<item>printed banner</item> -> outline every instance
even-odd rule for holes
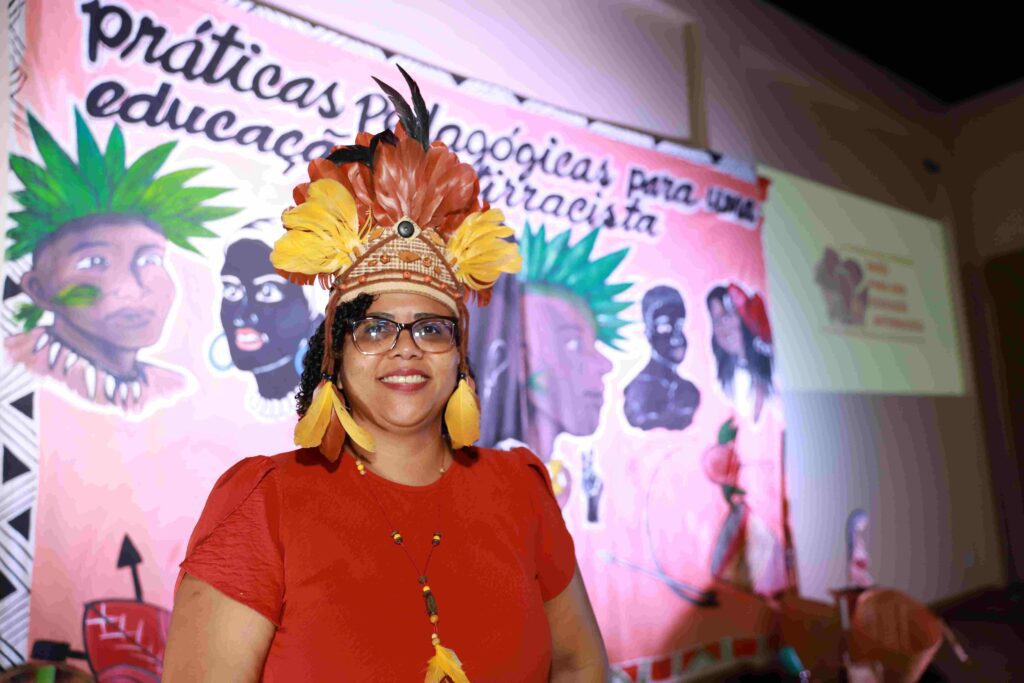
[[[767,182],[723,171],[697,153],[672,154],[635,135],[515,98],[499,88],[465,81],[249,2],[117,0],[35,1],[17,5],[15,31],[26,47],[17,60],[2,314],[4,359],[0,368],[3,471],[0,548],[0,661],[10,664],[28,657],[66,661],[104,680],[158,680],[177,566],[207,494],[220,473],[244,456],[290,450],[296,387],[308,336],[319,325],[325,300],[279,278],[267,261],[294,184],[305,179],[305,165],[362,130],[377,131],[397,119],[370,76],[396,83],[398,61],[416,77],[432,110],[432,132],[478,169],[483,197],[505,213],[524,253],[524,272],[501,283],[490,307],[474,312],[471,360],[483,404],[483,444],[526,443],[548,464],[612,660],[623,678],[683,679],[768,653],[769,620],[762,597],[792,585],[783,503],[781,404],[779,400],[760,237]]]

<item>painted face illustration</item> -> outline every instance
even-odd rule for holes
[[[675,363],[681,363],[685,358],[688,342],[684,332],[685,318],[685,310],[680,306],[673,304],[666,304],[655,309],[647,329],[647,336],[652,348],[659,356]]]
[[[175,286],[165,267],[166,237],[154,227],[131,217],[111,216],[101,220],[94,220],[82,227],[64,230],[38,249],[32,270],[27,272],[23,281],[26,289],[39,306],[53,311],[56,325],[69,327],[67,334],[92,349],[78,349],[84,353],[92,353],[94,349],[110,348],[136,350],[153,345],[160,337],[175,295]],[[95,292],[90,304],[76,305],[61,303],[62,295],[75,290]]]
[[[712,299],[709,303],[709,310],[712,320],[714,338],[724,351],[735,356],[743,356],[744,344],[741,319],[730,303],[722,303],[728,299]]]
[[[593,434],[598,427],[604,392],[603,378],[612,368],[612,364],[596,347],[595,325],[591,317],[583,311],[582,304],[575,304],[566,297],[534,291],[525,295],[529,398],[533,408],[561,425],[562,431],[581,436]]]
[[[309,334],[310,320],[308,305],[300,286],[289,282],[275,272],[269,261],[270,247],[259,240],[241,239],[228,247],[221,276],[223,290],[220,315],[234,365],[241,370],[254,371],[294,357],[301,342]]]

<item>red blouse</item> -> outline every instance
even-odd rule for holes
[[[554,497],[545,465],[528,450],[499,451],[484,449],[457,452],[455,462],[436,483],[421,488],[392,483],[370,472],[360,477],[349,455],[330,465],[313,449],[275,455],[246,458],[227,471],[215,485],[191,538],[179,581],[185,571],[265,616],[277,626],[263,671],[263,681],[422,681],[432,651],[430,626],[418,578],[435,532],[443,534],[429,565],[428,578],[438,606],[440,640],[458,654],[471,681],[547,681],[552,643],[543,604],[564,591],[575,571],[574,547]],[[400,531],[415,566],[391,537],[393,529]]]

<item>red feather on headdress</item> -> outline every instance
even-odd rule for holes
[[[422,227],[432,227],[447,240],[469,213],[482,210],[478,199],[479,181],[473,166],[459,161],[456,155],[440,142],[436,142],[424,150],[420,142],[408,135],[400,122],[395,129],[398,145],[378,145],[373,165],[374,219],[384,226],[394,224],[404,217],[408,217]]]

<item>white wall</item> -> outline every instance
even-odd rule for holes
[[[875,579],[931,602],[1005,580],[991,478],[960,279],[960,234],[954,227],[951,196],[965,186],[953,177],[949,115],[910,86],[760,2],[705,3],[698,0],[672,0],[672,4],[695,18],[702,32],[711,147],[941,220],[945,224],[950,273],[954,276],[954,299],[967,392],[964,396],[939,399],[858,395],[785,393],[784,399],[788,430],[787,475],[800,578],[806,594],[824,598],[828,588],[844,582],[842,525],[850,508],[865,507],[875,523],[871,543]],[[939,174],[926,170],[926,158],[940,164]]]
[[[656,0],[568,0],[509,2],[505,0],[433,0],[429,2],[406,0],[324,0],[315,4],[298,0],[278,0],[264,3],[463,76],[496,83],[516,92],[581,114],[599,114],[603,120],[677,137],[689,137],[690,124],[686,100],[687,89],[682,29],[689,20],[684,12]]]
[[[989,258],[1024,249],[1024,199],[1020,193],[1021,181],[1024,176],[1024,142],[1020,134],[1022,117],[1024,113],[1024,83],[1018,83],[958,107],[950,117],[951,141],[958,165],[971,187],[962,199],[966,212],[962,220],[970,224],[965,239],[965,257],[980,262]]]

